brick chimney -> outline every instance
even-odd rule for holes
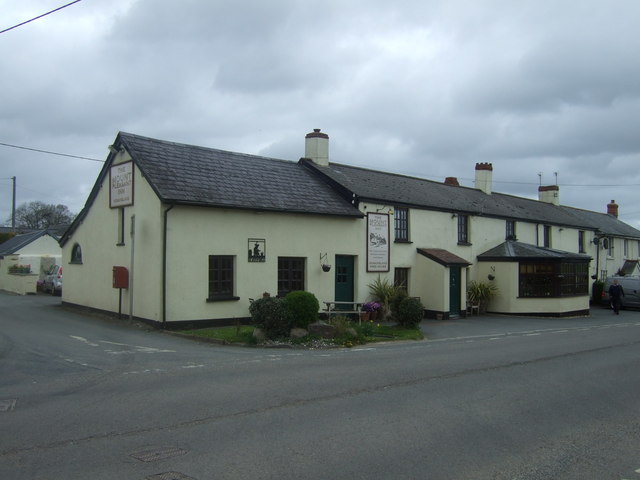
[[[493,168],[491,163],[476,163],[475,170],[475,188],[480,190],[486,194],[492,194],[492,174]]]
[[[329,162],[329,137],[326,133],[321,133],[320,129],[314,129],[314,131],[309,133],[305,136],[305,158],[309,159],[319,166],[328,166]]]
[[[456,186],[460,186],[458,181],[457,177],[446,177],[444,183],[444,184],[449,185]]]
[[[539,201],[543,202],[550,203],[557,206],[560,204],[559,197],[559,185],[553,185],[549,186],[538,186],[538,193]]]
[[[607,206],[607,214],[615,216],[617,219],[618,215],[618,204],[615,203],[615,200],[611,200],[611,201]]]

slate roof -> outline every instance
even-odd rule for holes
[[[640,239],[640,231],[628,225],[611,215],[563,206],[558,206],[542,201],[498,193],[486,194],[475,188],[450,185],[429,180],[340,164],[331,163],[327,166],[319,166],[306,159],[302,159],[300,163],[324,176],[328,182],[340,190],[346,199],[354,195],[359,201],[372,201],[385,204],[501,218],[555,225],[568,226],[613,235]]]
[[[51,234],[48,230],[41,230],[25,234],[17,235],[10,239],[0,244],[0,255],[9,255],[17,253],[19,250],[45,235],[51,235],[55,240],[59,240],[56,236]]]
[[[507,241],[477,256],[478,261],[513,261],[531,259],[541,259],[562,261],[578,261],[589,262],[592,258],[587,255],[568,252],[537,246],[515,241]]]
[[[239,153],[155,139],[124,132],[119,132],[113,145],[117,149],[124,146],[141,172],[161,201],[172,204],[271,211],[351,217],[360,218],[363,214],[313,173],[296,162]],[[101,185],[108,176],[114,154],[110,154],[82,210],[60,240],[61,245],[65,244],[86,215],[98,194]]]
[[[116,146],[124,146],[132,157],[135,163],[161,200],[166,203],[258,210],[358,217],[363,216],[351,203],[347,202],[319,178],[295,162],[159,140],[121,132],[116,141]]]

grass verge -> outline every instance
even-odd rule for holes
[[[370,325],[366,326],[354,324],[352,326],[358,333],[357,339],[346,339],[342,336],[337,338],[333,341],[325,341],[326,346],[351,346],[355,343],[362,344],[381,342],[409,340],[421,340],[425,337],[419,329],[408,329],[395,325]],[[254,326],[229,326],[227,327],[215,327],[180,331],[180,334],[193,337],[212,340],[220,343],[250,345],[256,345],[256,341],[253,336]],[[297,340],[293,343],[303,346],[307,342],[311,342],[316,339],[305,337]]]

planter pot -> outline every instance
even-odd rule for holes
[[[360,320],[366,322],[370,321],[370,313],[372,312],[360,312]]]

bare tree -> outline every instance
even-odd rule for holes
[[[25,203],[16,208],[16,226],[19,228],[39,230],[57,227],[57,226],[70,224],[73,220],[75,215],[70,212],[67,206],[59,204],[59,205],[48,204],[38,201],[34,201]]]

